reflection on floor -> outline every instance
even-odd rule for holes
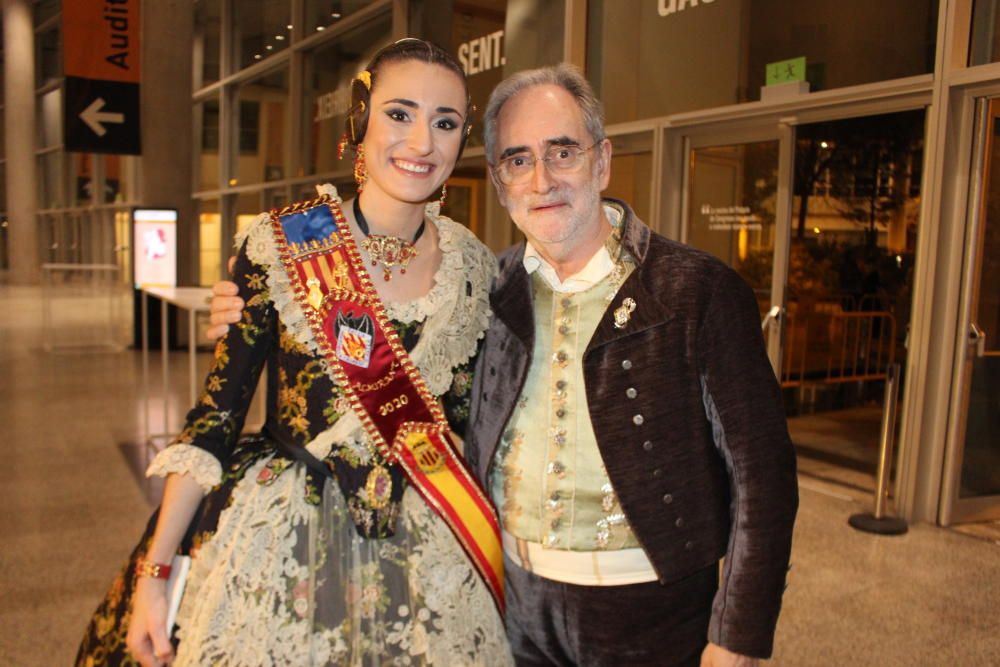
[[[874,491],[878,457],[879,435],[882,413],[880,404],[807,414],[793,417],[788,420],[790,433],[798,455],[800,470],[813,476],[870,492]]]
[[[99,354],[43,353],[39,290],[0,286],[0,447],[5,473],[0,488],[0,535],[0,664],[23,667],[71,664],[85,623],[142,529],[152,507],[146,496],[156,492],[132,474],[133,465],[147,460],[141,445],[140,359],[134,351]],[[784,667],[996,664],[1000,651],[1000,619],[995,612],[1000,595],[1000,544],[927,525],[916,525],[903,537],[887,538],[858,533],[846,525],[849,514],[870,509],[870,494],[803,474],[800,478],[801,506],[795,534],[793,561],[772,664]],[[172,424],[178,424],[188,396],[185,353],[171,354]],[[202,373],[210,360],[207,353],[200,358]],[[160,377],[154,359],[153,377]]]

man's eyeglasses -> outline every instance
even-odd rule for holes
[[[535,168],[536,163],[541,160],[551,174],[556,175],[573,173],[580,168],[584,161],[584,155],[602,142],[598,141],[586,148],[575,145],[552,145],[546,151],[544,157],[538,158],[530,153],[521,153],[507,157],[499,161],[494,170],[498,178],[503,185],[509,186],[521,183],[529,179]]]

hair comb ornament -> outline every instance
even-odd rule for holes
[[[363,70],[354,78],[363,84],[368,91],[372,90],[371,89],[371,73],[367,70]]]

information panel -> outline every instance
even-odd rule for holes
[[[177,224],[178,214],[176,209],[144,209],[138,208],[133,210],[134,283],[137,289],[148,287],[177,287]]]

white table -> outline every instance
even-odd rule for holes
[[[170,398],[169,389],[168,304],[189,312],[188,324],[189,374],[189,406],[195,406],[198,381],[196,365],[196,318],[198,312],[210,312],[211,289],[198,287],[143,287],[142,293],[141,311],[142,315],[143,411],[144,442],[155,444],[155,438],[167,439],[171,436],[169,426],[169,412]],[[161,345],[163,416],[163,428],[160,434],[150,434],[150,413],[148,317],[148,296],[153,296],[161,300]]]

